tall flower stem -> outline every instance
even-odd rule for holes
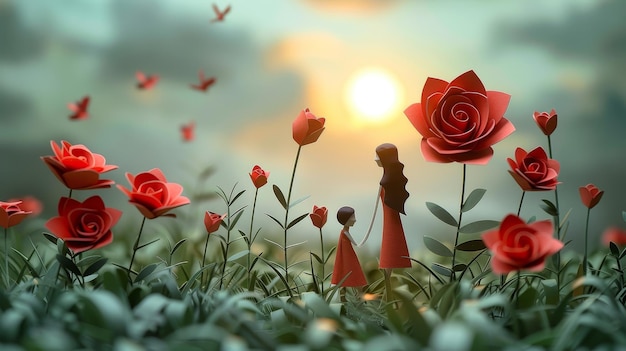
[[[518,208],[517,214],[518,218],[520,215],[523,202],[525,194],[525,191],[522,191],[522,193],[520,201]]]
[[[204,251],[203,253],[202,264],[201,269],[203,269],[205,267],[206,263],[206,256],[208,245],[209,240],[210,236],[210,233],[207,233],[207,237],[205,243]],[[204,270],[201,274],[201,277],[200,282],[201,288],[204,284]]]
[[[561,228],[560,219],[560,212],[558,192],[558,185],[554,188],[555,201],[555,205],[557,210],[555,218],[555,230],[557,235],[557,239],[561,241],[561,236],[560,232]],[[555,254],[556,266],[557,291],[560,291],[560,272],[561,260],[560,251]],[[548,141],[548,148],[549,158],[553,159],[552,152],[551,138],[549,134],[547,137]]]
[[[290,202],[291,197],[293,184],[297,167],[298,162],[302,146],[303,145],[299,145],[295,159],[294,166],[292,172],[287,198],[285,213],[284,226],[283,225],[284,231],[284,241],[283,245],[284,257],[284,263],[285,279],[287,283],[289,283],[288,266],[287,240],[288,222],[288,217],[290,205],[291,201]],[[289,286],[285,287],[290,290]]]
[[[322,228],[319,228],[320,236],[321,257],[322,261],[321,266],[321,294],[323,297],[324,293],[324,289],[325,273],[325,259],[324,244],[323,237]]]
[[[4,238],[5,258],[5,273],[6,287],[8,292],[10,286],[9,269],[8,270],[9,265],[8,264],[9,260],[8,239],[8,228],[4,228]]]
[[[453,282],[456,278],[454,268],[456,264],[456,255],[460,231],[462,219],[463,211],[462,212],[465,194],[466,176],[466,168],[467,168],[466,164],[463,164],[462,181],[462,187],[460,203],[459,210],[459,218],[457,224],[457,229],[455,237],[455,241],[453,250],[452,263],[452,268],[451,266],[452,271],[451,278]]]
[[[586,219],[585,234],[584,256],[583,259],[583,275],[585,276],[587,275],[588,257],[588,234],[589,226],[590,208],[588,208],[587,213]]]
[[[257,201],[258,192],[258,188],[256,188],[254,197],[252,210],[250,224],[249,237],[247,243],[248,248],[247,259],[247,271],[248,281],[250,281],[251,271],[251,249],[253,237],[253,225],[254,217]]]
[[[219,289],[221,290],[223,285],[224,277],[226,270],[227,262],[228,258],[228,254],[230,243],[231,223],[231,219],[230,200],[229,198],[227,209],[227,216],[228,220],[227,227],[227,235],[224,253],[222,269],[220,280]]]
[[[136,240],[133,246],[133,251],[129,265],[128,270],[128,275],[129,281],[133,282],[132,281],[131,279],[132,265],[133,265],[136,253],[139,247],[140,238],[142,233],[143,229],[146,219],[146,217],[144,217],[142,221],[138,235]]]

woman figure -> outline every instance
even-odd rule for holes
[[[356,244],[350,234],[349,229],[356,222],[354,209],[350,207],[341,207],[337,213],[338,222],[343,225],[336,251],[336,256],[331,283],[336,284],[340,283],[342,287],[358,287],[366,285],[367,281],[363,272],[359,261],[353,247]],[[342,283],[341,282],[347,275],[347,277]]]
[[[398,151],[395,145],[388,143],[379,145],[376,149],[376,163],[383,168],[383,174],[380,184],[379,193],[383,208],[383,220],[382,241],[379,268],[386,270],[386,274],[390,274],[390,270],[394,268],[404,268],[411,267],[411,262],[408,257],[409,253],[401,220],[400,213],[405,214],[404,205],[409,195],[405,188],[407,180],[403,173],[404,165],[398,160]]]

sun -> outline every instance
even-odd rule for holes
[[[380,68],[366,68],[356,72],[348,82],[346,86],[346,92],[345,96],[347,105],[358,121],[367,122],[383,122],[393,116],[399,109],[402,98],[402,88],[393,75]]]

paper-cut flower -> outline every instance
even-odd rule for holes
[[[515,160],[507,158],[510,168],[509,172],[521,188],[525,191],[537,191],[554,190],[559,183],[557,179],[560,169],[560,165],[558,161],[549,158],[543,148],[538,147],[528,153],[521,148],[517,148],[515,152]]]
[[[519,217],[510,213],[504,219],[499,228],[485,233],[481,236],[483,241],[492,254],[491,264],[493,272],[497,274],[506,274],[510,272],[524,270],[536,272],[543,270],[546,258],[557,252],[564,246],[562,242],[553,237],[553,226],[550,220],[546,220],[538,221],[528,224]]]
[[[325,118],[322,117],[318,118],[306,108],[305,110],[301,111],[292,124],[292,129],[293,139],[301,146],[302,146],[316,142],[324,129]]]
[[[113,239],[112,228],[118,221],[122,215],[121,211],[114,208],[107,208],[100,196],[93,196],[81,202],[71,198],[63,197],[59,200],[58,209],[59,216],[52,218],[46,222],[45,226],[58,238],[64,241],[68,248],[72,250],[75,254],[89,250],[99,248],[111,243]]]
[[[325,224],[327,220],[328,211],[326,207],[318,207],[314,205],[313,207],[313,211],[310,213],[310,217],[312,222],[314,226],[321,229]]]
[[[68,103],[67,107],[73,113],[68,117],[72,120],[79,120],[86,119],[90,116],[87,110],[90,102],[90,97],[85,95],[82,99],[75,103]]]
[[[226,216],[226,214],[221,215],[208,211],[205,212],[204,220],[204,224],[208,234],[210,234],[218,230],[220,226],[221,223]]]
[[[254,185],[257,189],[261,187],[267,183],[270,172],[263,170],[260,166],[256,165],[253,168],[251,173],[249,173],[251,179]]]
[[[7,202],[17,202],[21,201],[20,207],[23,211],[30,212],[30,217],[35,217],[39,215],[43,210],[43,206],[40,200],[32,196],[23,196],[25,197],[9,199]]]
[[[602,237],[602,241],[605,246],[608,246],[611,241],[617,245],[626,245],[626,230],[618,227],[609,227],[603,232]]]
[[[104,157],[99,154],[93,153],[85,146],[81,144],[73,145],[66,141],[62,141],[60,146],[51,140],[51,146],[55,156],[45,156],[41,157],[52,172],[64,185],[70,189],[78,190],[102,188],[107,188],[114,184],[114,180],[108,180],[100,179],[101,174],[119,168],[115,165],[107,165]]]
[[[22,206],[22,201],[17,201],[1,202],[0,200],[0,227],[7,228],[17,225],[29,215],[32,213],[26,210]]]
[[[602,197],[605,192],[598,189],[595,185],[591,184],[587,184],[587,185],[579,188],[579,191],[582,203],[588,208],[590,209],[594,207],[598,204]]]
[[[552,135],[557,126],[558,116],[555,110],[552,108],[550,112],[539,112],[535,111],[533,114],[533,117],[537,125],[546,136]]]
[[[507,108],[510,98],[508,94],[496,91],[486,91],[479,77],[472,71],[468,71],[449,83],[443,80],[429,77],[424,86],[420,103],[415,103],[409,106],[404,112],[412,124],[422,136],[421,149],[425,160],[439,163],[457,162],[468,164],[487,164],[493,154],[492,145],[502,140],[515,130],[513,124],[503,116]]]
[[[146,218],[151,219],[162,216],[176,217],[176,214],[165,214],[173,209],[190,203],[189,199],[181,195],[183,191],[183,187],[176,183],[167,182],[167,180],[160,169],[154,168],[149,171],[140,173],[136,175],[126,173],[126,177],[131,185],[131,189],[127,189],[120,185],[116,185],[120,190],[129,197],[129,202],[135,206]]]

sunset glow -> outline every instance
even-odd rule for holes
[[[402,89],[394,77],[386,71],[375,68],[370,68],[356,72],[348,82],[346,90],[346,102],[351,112],[355,115],[356,119],[365,122],[380,122],[385,120],[392,116],[399,109],[399,105],[402,100]]]

